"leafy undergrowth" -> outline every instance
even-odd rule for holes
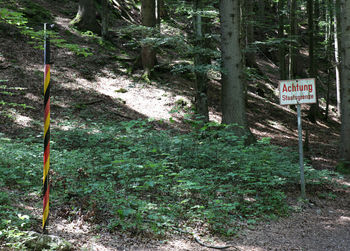
[[[78,210],[84,213],[87,220],[96,223],[96,228],[107,228],[111,231],[122,231],[133,234],[164,236],[175,229],[197,229],[225,235],[234,235],[242,223],[253,223],[260,219],[272,218],[288,214],[289,208],[286,199],[285,190],[298,184],[299,176],[298,157],[292,149],[270,145],[268,139],[264,139],[253,145],[245,146],[243,138],[235,136],[232,126],[224,126],[212,123],[186,134],[181,134],[167,130],[161,131],[154,129],[153,122],[138,120],[106,125],[106,123],[70,124],[62,124],[63,128],[72,128],[68,130],[55,131],[52,136],[51,170],[52,184],[51,201],[69,219]],[[15,188],[28,193],[40,193],[41,183],[42,147],[41,138],[32,136],[24,141],[1,138],[0,151],[0,186]],[[11,204],[6,193],[1,193],[1,239],[12,238],[9,231],[20,229],[22,220],[13,221],[12,228],[9,220],[21,217],[7,213]],[[319,171],[307,166],[305,175],[308,185],[329,184],[334,174],[328,171]]]
[[[13,205],[13,198],[17,197],[18,195],[10,192],[1,190],[0,193],[0,248],[4,248],[1,243],[6,243],[5,247],[6,246],[15,249],[23,250],[25,247],[24,243],[31,239],[27,231],[30,230],[35,223],[35,219],[30,215],[30,211],[18,208]],[[2,174],[3,167],[1,171]]]

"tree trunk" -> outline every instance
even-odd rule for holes
[[[320,16],[320,2],[319,0],[315,0],[314,5],[314,33],[316,37],[315,41],[316,40],[317,41],[316,44],[317,44],[319,40],[320,24],[319,26]],[[327,6],[327,4],[325,3],[323,4]]]
[[[314,36],[314,12],[313,7],[314,5],[313,0],[307,0],[307,6],[308,22],[308,26],[309,46],[309,76],[310,78],[314,78],[316,77],[315,68],[314,45],[315,45]],[[316,120],[318,112],[318,97],[316,97],[316,102],[315,104],[311,104],[310,108],[308,112],[308,117],[311,122],[316,123]],[[316,83],[316,92],[318,88]]]
[[[350,171],[350,17],[350,0],[340,0],[341,8],[341,12],[340,25],[341,31],[340,35],[341,41],[341,102],[341,136],[340,157],[346,166]]]
[[[295,64],[296,52],[296,48],[295,50],[296,45],[294,41],[292,41],[296,39],[296,27],[297,29],[296,16],[297,0],[290,0],[290,35],[289,33],[290,38],[289,57],[289,79],[294,79],[296,70],[295,69]]]
[[[156,0],[156,12],[155,10],[156,16],[156,21],[157,27],[160,31],[161,26],[161,22],[163,10],[164,8],[164,4],[163,0]]]
[[[200,119],[204,122],[208,122],[209,120],[208,102],[207,91],[208,78],[207,77],[207,72],[203,72],[200,67],[204,65],[210,64],[210,57],[208,60],[208,57],[197,52],[194,59],[195,69],[195,77],[196,75],[195,83],[196,95],[195,99],[196,111],[201,118]],[[194,18],[195,45],[198,49],[202,49],[206,47],[205,44],[205,39],[203,35],[206,31],[206,27],[207,25],[202,21],[206,20],[202,18],[200,11],[202,10],[203,6],[202,0],[195,0],[194,5],[194,9],[195,13]]]
[[[238,124],[237,133],[240,135],[249,134],[249,129],[247,123],[244,90],[243,82],[241,78],[242,64],[242,58],[240,44],[240,26],[239,22],[240,16],[240,12],[238,0],[220,0],[219,4],[221,27],[220,26],[221,40],[222,74],[221,84],[222,82],[222,123],[227,124]]]
[[[256,56],[255,49],[252,48],[252,44],[255,40],[254,39],[254,22],[255,18],[254,13],[254,4],[253,0],[245,0],[244,2],[243,15],[245,30],[243,31],[245,35],[245,46],[246,50],[245,57],[245,62],[246,66],[253,67],[257,68],[256,60]]]
[[[287,78],[286,69],[286,63],[285,58],[286,48],[284,44],[284,42],[280,41],[278,51],[279,63],[279,67],[280,79],[283,80]],[[278,31],[278,38],[282,40],[284,37],[284,16],[283,12],[285,1],[286,0],[279,0],[278,3],[278,20],[279,24]]]
[[[155,0],[142,0],[141,10],[142,24],[144,26],[154,28],[156,25],[156,11]],[[141,54],[142,65],[145,72],[145,76],[148,78],[150,74],[156,63],[156,55],[155,51],[152,46],[153,45],[146,45],[142,47]]]
[[[337,104],[337,111],[338,115],[341,115],[341,101],[340,82],[340,67],[339,50],[339,46],[340,42],[338,38],[339,36],[340,26],[339,28],[340,20],[340,4],[339,0],[334,0],[335,9],[334,16],[334,50],[335,64],[336,80],[336,84]]]
[[[105,39],[108,38],[108,22],[109,18],[108,7],[108,0],[101,0],[101,11],[102,25],[102,29],[101,33],[103,38]]]
[[[315,73],[314,56],[314,21],[313,4],[313,0],[307,0],[307,5],[308,23],[308,27],[309,45],[308,43],[309,51],[309,77],[311,78],[315,77]]]
[[[100,26],[97,21],[96,16],[96,7],[94,3],[94,0],[80,0],[79,2],[79,6],[77,14],[75,18],[71,21],[71,25],[72,25],[76,26],[79,30],[84,31],[91,31],[95,33],[100,34],[101,30]]]

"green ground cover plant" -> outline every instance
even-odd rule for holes
[[[35,9],[28,7],[22,7],[22,12],[11,10],[13,9],[18,10],[15,6],[13,1],[7,4],[9,8],[0,8],[0,24],[5,23],[17,28],[18,31],[25,36],[30,39],[28,42],[38,49],[43,49],[44,37],[43,23],[50,23],[51,19],[51,15],[48,15],[45,19],[41,13],[47,13],[46,10],[37,5]],[[51,44],[59,48],[66,48],[70,50],[78,55],[82,55],[86,57],[92,55],[88,48],[83,48],[78,45],[73,43],[69,43],[64,39],[54,30],[51,30],[46,32],[50,37]],[[40,28],[33,28],[34,24],[33,23],[37,24],[40,23]],[[29,1],[25,1],[26,4]],[[41,19],[37,17],[43,17]]]
[[[299,181],[298,157],[294,150],[271,145],[268,139],[264,139],[253,145],[244,146],[244,138],[236,137],[231,127],[212,123],[188,133],[183,134],[168,130],[161,131],[154,129],[151,122],[141,120],[112,124],[98,123],[80,124],[70,123],[71,130],[54,131],[52,135],[51,165],[52,177],[51,203],[54,208],[69,208],[72,217],[77,209],[89,216],[89,220],[98,224],[98,228],[107,228],[111,231],[123,231],[134,234],[166,235],[170,230],[181,228],[193,229],[200,227],[208,231],[225,235],[234,235],[242,222],[254,223],[256,220],[287,215],[289,211],[285,191],[296,188]],[[30,137],[25,140],[12,140],[2,137],[0,147],[0,182],[3,187],[14,187],[20,191],[40,193],[42,172],[42,144],[38,137]],[[334,174],[328,171],[317,171],[306,165],[306,179],[308,185],[329,184]],[[0,213],[4,213],[7,209],[2,207]],[[2,194],[7,206],[6,194]],[[2,230],[6,226],[2,223]]]

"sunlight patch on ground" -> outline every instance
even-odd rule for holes
[[[97,80],[99,84],[93,88],[100,93],[115,99],[124,101],[126,106],[137,112],[146,116],[147,117],[155,119],[162,119],[169,120],[172,116],[171,112],[177,100],[184,100],[187,105],[191,105],[191,101],[186,97],[175,93],[165,87],[161,89],[157,86],[153,84],[149,84],[141,82],[135,83],[125,78],[119,78],[118,80],[101,77]],[[123,89],[123,91],[117,91]]]
[[[64,29],[69,30],[70,30],[69,25],[69,24],[71,20],[72,19],[67,18],[63,18],[63,17],[56,16],[55,19],[55,23],[63,27]]]
[[[182,240],[175,240],[173,241],[169,241],[168,245],[166,246],[170,246],[171,250],[192,250],[193,246],[188,243]]]
[[[271,120],[266,120],[266,121],[269,125],[270,126],[275,129],[277,129],[277,130],[282,132],[286,132],[291,131],[288,128],[278,122]]]
[[[28,127],[30,126],[32,121],[33,121],[32,118],[19,114],[16,112],[10,111],[12,112],[10,112],[14,119],[14,122],[19,125],[24,127]]]
[[[248,95],[252,97],[256,98],[263,102],[273,106],[274,107],[284,111],[287,113],[290,113],[292,115],[296,115],[296,112],[290,109],[289,110],[289,106],[282,106],[276,103],[270,101],[264,98],[263,98],[256,94],[251,92],[248,92]]]
[[[340,224],[350,224],[350,217],[342,216],[341,216],[338,221]]]
[[[220,113],[213,111],[209,111],[209,117],[210,121],[215,121],[213,122],[221,123],[222,119],[222,117]]]
[[[27,93],[24,97],[28,99],[33,101],[38,102],[42,99],[37,96],[31,93]]]
[[[61,231],[66,233],[77,234],[85,234],[89,232],[89,227],[80,220],[70,222],[69,224],[67,221],[68,220],[62,220],[62,222],[56,223],[56,227],[58,231]]]
[[[111,249],[104,246],[95,242],[91,243],[90,243],[82,246],[82,250],[87,250],[102,251],[110,251]]]
[[[56,100],[53,102],[53,104],[58,106],[62,108],[69,108],[69,104],[66,104],[68,103],[64,100],[60,101]]]
[[[240,246],[242,245],[236,247],[239,248],[236,250],[245,251],[267,251],[267,249],[259,248],[261,247],[247,246]]]
[[[77,128],[73,125],[57,125],[56,127],[60,130],[65,131],[69,131],[75,128]]]

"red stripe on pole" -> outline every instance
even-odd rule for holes
[[[50,191],[49,187],[48,187],[43,199],[43,206],[44,212],[46,207],[46,206],[49,199],[49,189]]]
[[[47,74],[50,70],[50,64],[46,64],[45,67],[45,76],[47,76]]]
[[[50,155],[50,142],[48,142],[48,144],[44,152],[44,165],[45,165]]]

